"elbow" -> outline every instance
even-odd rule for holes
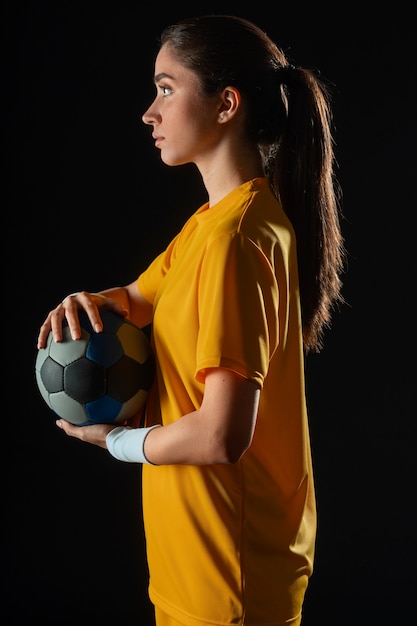
[[[246,452],[247,448],[243,450],[241,450],[238,452],[232,452],[228,454],[223,462],[225,464],[235,464],[239,462],[242,458]]]
[[[235,464],[240,461],[250,446],[250,441],[241,442],[231,439],[233,440],[226,440],[221,443],[219,442],[214,451],[213,449],[213,456],[216,460],[215,463],[222,464]]]

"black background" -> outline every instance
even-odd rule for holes
[[[409,623],[414,612],[416,447],[414,294],[416,282],[414,229],[416,205],[415,182],[415,82],[414,17],[402,2],[371,13],[362,4],[276,4],[243,10],[241,3],[183,3],[167,9],[158,4],[77,2],[6,2],[2,20],[6,67],[6,148],[7,234],[4,239],[8,285],[2,293],[6,310],[3,331],[8,341],[5,394],[9,401],[3,415],[2,452],[5,463],[5,492],[3,544],[3,623],[9,625],[93,623],[103,625],[152,625],[152,612],[147,596],[147,575],[141,517],[140,468],[116,462],[105,451],[63,436],[36,389],[34,374],[37,331],[47,312],[67,293],[81,289],[95,290],[132,281],[173,236],[186,218],[206,198],[198,175],[192,167],[168,168],[162,164],[141,116],[153,98],[152,72],[157,37],[162,27],[182,17],[205,12],[234,13],[253,20],[271,35],[296,64],[318,68],[333,85],[336,148],[343,191],[343,229],[349,254],[344,294],[348,303],[336,314],[322,354],[307,357],[307,385],[319,515],[316,567],[306,598],[303,626],[356,626]]]

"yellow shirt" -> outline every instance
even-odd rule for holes
[[[181,231],[138,279],[139,292],[154,305],[153,340],[157,362],[157,383],[148,400],[147,425],[159,422],[168,424],[202,405],[205,368],[227,367],[258,383],[262,388],[257,423],[252,445],[238,463],[229,465],[193,466],[179,465],[143,466],[143,507],[150,580],[149,591],[152,602],[185,626],[240,624],[255,626],[298,623],[309,576],[312,571],[316,529],[316,511],[304,385],[304,372],[295,237],[289,221],[264,177],[244,183],[214,206],[204,205],[187,221]]]

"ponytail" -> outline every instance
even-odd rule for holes
[[[269,163],[269,173],[272,186],[279,197],[296,233],[300,291],[303,325],[303,338],[306,351],[321,351],[324,328],[329,327],[333,310],[344,301],[341,292],[341,275],[344,262],[344,244],[340,228],[340,207],[341,193],[334,171],[335,161],[331,125],[330,97],[326,86],[308,69],[287,66],[280,69],[287,108],[287,121],[273,161]]]

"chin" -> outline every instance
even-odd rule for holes
[[[183,163],[184,162],[173,159],[165,158],[161,158],[162,162],[166,165],[169,166],[175,166],[183,164]]]
[[[168,166],[176,166],[183,165],[190,162],[190,160],[185,159],[172,156],[164,155],[161,151],[161,159],[164,164]]]

